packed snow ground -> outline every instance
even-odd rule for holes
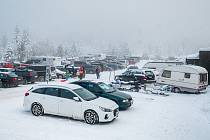
[[[67,118],[49,115],[46,115],[38,117],[33,116],[30,112],[25,112],[22,107],[24,94],[32,85],[19,86],[21,87],[5,89],[0,89],[0,140],[56,140],[60,139],[83,140],[138,140],[142,139],[145,140],[200,140],[210,140],[210,87],[207,93],[198,95],[190,94],[171,94],[167,97],[149,94],[130,92],[126,92],[134,97],[134,105],[129,109],[124,111],[120,111],[119,118],[109,123],[104,123],[96,125],[89,125],[81,121],[72,120]],[[106,73],[101,73],[101,80],[108,82],[113,79],[114,73],[105,72]],[[96,75],[87,75],[86,79],[96,79]],[[117,70],[116,74],[122,72]]]

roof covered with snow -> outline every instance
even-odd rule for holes
[[[199,59],[199,53],[194,53],[196,54],[192,54],[185,57],[188,59]]]
[[[210,51],[210,47],[206,47],[208,48],[200,48],[199,51]]]
[[[193,73],[197,74],[202,73],[208,73],[208,71],[204,68],[199,66],[191,65],[179,65],[175,66],[171,66],[164,69],[165,70],[176,71],[189,73]]]
[[[82,87],[79,86],[74,84],[62,83],[58,83],[54,84],[43,84],[34,86],[34,88],[43,87],[57,87],[64,88],[68,88],[72,90],[77,89]]]

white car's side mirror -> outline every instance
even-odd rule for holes
[[[78,102],[82,101],[78,98],[80,97],[73,97],[73,101],[74,100]]]

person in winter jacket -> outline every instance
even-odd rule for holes
[[[95,70],[96,74],[97,79],[101,78],[100,77],[100,69],[98,65],[96,68],[96,72]]]
[[[79,78],[81,81],[83,77],[84,79],[85,73],[85,71],[83,66],[80,66],[79,71]]]

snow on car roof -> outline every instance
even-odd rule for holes
[[[81,88],[79,85],[71,84],[63,83],[61,84],[57,83],[55,84],[42,84],[34,86],[34,88],[45,87],[57,87],[64,88],[68,88],[72,90],[76,89]]]

